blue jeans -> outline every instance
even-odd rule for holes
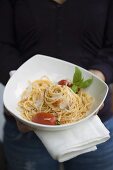
[[[41,142],[33,132],[31,132],[24,134],[18,131],[17,126],[16,128],[16,123],[12,123],[11,121],[7,120],[5,125],[4,132],[4,145],[7,162],[8,168],[8,170],[39,170],[37,169],[46,170],[59,170],[59,165],[57,161],[53,160]],[[96,151],[81,155],[64,163],[64,169],[67,170],[113,170],[113,118],[111,118],[111,119],[105,122],[105,126],[109,129],[111,137],[110,140],[102,144],[98,145],[98,149]]]
[[[18,131],[17,126],[16,128],[16,123],[12,122],[9,120],[7,120],[4,129],[4,146],[7,163],[7,170],[57,170],[59,169],[59,165],[57,161],[53,160],[41,142],[33,132],[25,133],[25,134]]]
[[[84,154],[79,156],[64,163],[64,166],[65,170],[113,170],[113,118],[109,120],[104,123],[107,128],[110,132],[110,134],[111,138],[106,142],[97,146],[98,149],[96,151]]]

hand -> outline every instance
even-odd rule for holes
[[[104,81],[105,81],[105,77],[103,73],[102,72],[98,70],[94,70],[90,69],[89,71],[91,72]],[[99,110],[101,110],[104,106],[104,105],[103,103]]]
[[[16,119],[17,126],[19,130],[20,131],[24,133],[31,131],[33,131],[33,129],[26,125],[17,120]],[[6,108],[4,107],[5,114],[10,117],[11,116],[12,116]]]
[[[29,132],[34,130],[30,127],[24,124],[17,120],[16,119],[17,126],[20,132],[24,133]]]
[[[89,71],[94,74],[98,77],[104,81],[105,81],[105,77],[103,73],[101,71],[97,70],[90,69]]]

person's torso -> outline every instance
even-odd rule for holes
[[[94,56],[96,56],[101,48],[102,48],[103,44],[104,35],[106,27],[106,21],[108,13],[109,5],[109,0],[68,0],[61,5],[51,0],[16,0],[14,7],[15,21],[15,26],[17,41],[20,50],[25,57],[26,58],[38,53],[52,56],[60,58],[74,63],[83,66],[87,68],[87,65],[89,65],[90,60],[94,60]]]

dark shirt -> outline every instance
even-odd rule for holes
[[[96,69],[102,71],[104,74],[106,79],[106,83],[109,84],[113,82],[113,0],[67,0],[62,6],[51,0],[1,0],[0,3],[0,55],[1,59],[0,72],[0,78],[3,83],[6,83],[9,77],[8,72],[13,69],[17,69],[22,63],[32,56],[36,54],[43,54],[58,58],[74,63],[83,67],[87,69]]]
[[[92,68],[101,70],[105,74],[107,83],[113,82],[113,0],[67,0],[63,5],[59,5],[51,0],[11,0],[1,0],[0,3],[0,54],[2,61],[0,68],[0,76],[2,81],[6,83],[8,79],[8,71],[11,69],[16,69],[23,62],[33,55],[38,53],[48,55],[66,60],[72,62],[81,66],[87,69]],[[6,75],[7,73],[7,77],[2,75]]]

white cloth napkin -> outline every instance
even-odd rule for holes
[[[36,134],[40,139],[45,146],[48,151],[53,158],[54,159],[60,161],[58,162],[63,162],[73,158],[84,153],[94,151],[98,148],[95,146],[106,141],[110,138],[109,132],[101,121],[99,117],[96,115],[95,115],[91,117],[91,118],[80,123],[75,125],[74,127],[60,131],[43,131],[39,130],[35,131]],[[15,70],[9,72],[10,76],[12,76],[15,72]]]
[[[91,117],[91,118],[80,123],[75,125],[74,127],[65,130],[59,131],[43,131],[39,130],[35,131],[36,134],[40,139],[45,146],[48,151],[53,158],[54,159],[60,161],[58,162],[63,162],[70,159],[75,157],[81,154],[86,153],[92,151],[94,151],[98,148],[95,146],[106,141],[110,138],[109,133],[109,132],[101,121],[99,117],[96,115],[94,116]]]

